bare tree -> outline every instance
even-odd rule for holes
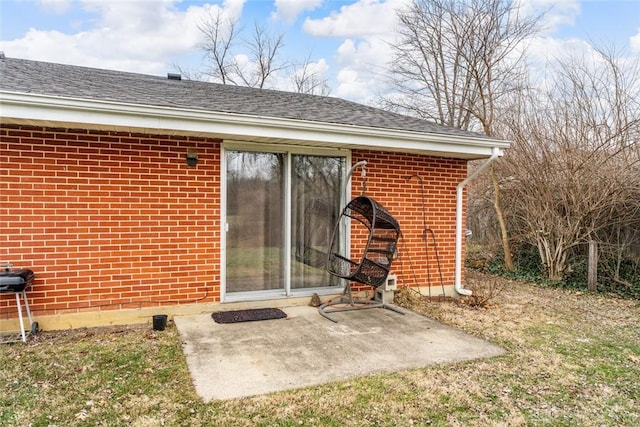
[[[205,73],[215,81],[224,84],[237,84],[233,77],[233,72],[237,66],[233,52],[238,34],[240,30],[237,25],[237,21],[230,18],[226,17],[221,9],[216,8],[214,12],[209,11],[209,15],[197,26],[203,37],[203,41],[197,46],[204,51],[210,65],[208,69]]]
[[[255,22],[252,38],[246,42],[249,50],[249,59],[248,63],[234,62],[234,71],[244,86],[264,88],[267,81],[273,74],[285,68],[285,64],[278,61],[278,56],[282,47],[284,46],[284,35],[270,33],[266,27],[259,25]]]
[[[278,59],[284,44],[284,34],[276,34],[271,32],[264,26],[255,23],[251,38],[243,41],[239,39],[243,29],[239,27],[237,21],[225,16],[223,10],[217,9],[211,13],[198,26],[204,40],[199,44],[199,48],[204,51],[209,64],[206,74],[215,82],[261,88],[265,88],[271,78],[279,71],[286,68],[286,64]],[[240,44],[248,50],[242,56],[238,51]]]
[[[398,11],[400,41],[393,46],[394,58],[391,67],[392,82],[401,96],[386,97],[383,101],[388,108],[397,109],[447,125],[459,128],[468,129],[472,126],[470,106],[475,102],[476,94],[472,84],[472,76],[464,71],[462,38],[458,37],[460,31],[456,27],[456,14],[449,10],[454,6],[451,2],[443,0],[428,1],[416,0],[407,9]]]
[[[539,17],[521,16],[518,4],[513,1],[491,0],[415,0],[410,7],[398,12],[400,40],[394,47],[394,59],[391,65],[394,85],[401,96],[385,99],[387,106],[406,111],[443,124],[464,129],[474,129],[479,127],[488,135],[494,135],[493,125],[497,103],[502,96],[519,87],[523,80],[523,43],[536,33]]]
[[[576,248],[590,240],[603,240],[603,235],[611,245],[613,235],[628,239],[633,237],[627,232],[638,226],[640,175],[640,79],[640,69],[637,62],[630,63],[610,53],[598,50],[592,59],[579,56],[555,63],[554,73],[546,91],[532,91],[521,97],[509,116],[509,136],[516,141],[516,149],[507,154],[509,160],[501,164],[504,175],[511,178],[511,184],[505,195],[516,220],[514,226],[526,240],[532,241],[537,248],[548,278],[555,280],[562,280],[570,268],[568,258]]]
[[[302,64],[296,65],[291,77],[291,81],[294,91],[298,93],[312,94],[326,96],[330,94],[331,90],[326,77],[319,71],[311,61],[310,55],[305,58]]]
[[[528,17],[521,15],[516,1],[494,0],[414,0],[410,7],[398,13],[400,40],[394,47],[395,53],[391,68],[394,84],[399,94],[382,101],[387,107],[411,113],[446,125],[469,130],[482,130],[486,135],[497,136],[494,127],[497,108],[502,98],[515,90],[520,90],[525,75],[523,71],[523,46],[526,40],[536,33],[539,17]],[[494,206],[500,226],[506,268],[512,271],[513,265],[506,223],[500,199],[500,189],[497,176],[491,170],[494,186]]]
[[[193,71],[174,66],[185,78],[199,80],[205,78],[218,83],[262,88],[273,87],[278,82],[290,82],[292,91],[327,96],[331,91],[326,77],[311,60],[311,54],[307,55],[304,61],[298,64],[281,58],[285,35],[281,33],[274,33],[266,26],[254,23],[253,30],[248,38],[241,37],[244,31],[239,25],[237,20],[230,18],[220,8],[212,8],[208,16],[197,26],[203,38],[198,46],[205,54],[208,66],[204,71]]]

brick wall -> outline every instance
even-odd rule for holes
[[[36,274],[34,289],[28,293],[31,306],[37,315],[59,314],[220,301],[220,141],[214,139],[0,125],[0,262],[11,261],[18,267],[32,268]],[[421,187],[418,179],[406,180],[417,173],[424,179],[427,227],[434,231],[445,286],[453,284],[455,233],[455,188],[466,176],[466,161],[404,154],[357,150],[352,153],[352,161],[367,160],[367,194],[383,204],[400,222],[403,234],[399,246],[399,256],[391,270],[398,275],[398,284],[413,286],[441,285],[434,246],[429,239],[427,263],[423,238]],[[0,293],[0,319],[16,318],[15,297]],[[196,150],[200,159],[197,167],[188,167],[184,159],[188,149]],[[362,182],[359,170],[353,174],[353,196],[360,194]]]
[[[455,236],[456,186],[467,177],[467,165],[465,160],[448,159],[429,156],[358,150],[352,153],[353,164],[361,160],[367,160],[366,194],[382,204],[399,222],[402,234],[398,247],[398,258],[393,262],[391,270],[397,277],[397,284],[408,286],[435,286],[433,295],[440,295],[440,272],[445,286],[453,286],[455,269]],[[423,179],[425,210],[424,221],[433,234],[427,233],[428,243],[426,248],[423,236],[423,217],[421,185],[417,178],[407,179],[416,174]],[[352,194],[355,198],[362,190],[362,180],[360,171],[356,170],[353,175]],[[440,261],[440,271],[437,263],[436,250]],[[436,244],[431,240],[434,235]],[[354,287],[359,290],[365,287]]]
[[[36,274],[34,289],[28,293],[31,307],[37,314],[54,314],[215,301],[219,300],[220,196],[220,141],[208,139],[2,125],[0,129],[0,262],[11,261],[18,267],[32,268]],[[2,294],[0,298],[0,318],[12,318],[16,315],[14,295]],[[185,157],[188,148],[197,151],[200,160],[196,168],[187,167]]]

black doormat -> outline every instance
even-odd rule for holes
[[[263,308],[259,309],[251,309],[231,311],[217,312],[213,313],[212,316],[213,320],[217,323],[233,323],[265,320],[286,318],[288,316],[282,310],[275,308]]]

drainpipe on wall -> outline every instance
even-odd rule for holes
[[[458,294],[468,296],[472,294],[472,291],[467,289],[463,289],[461,284],[462,268],[462,240],[463,226],[462,222],[463,212],[463,191],[465,186],[484,170],[494,161],[503,155],[503,152],[497,147],[493,147],[491,157],[463,181],[457,185],[456,192],[456,229],[455,252],[455,268],[454,289]]]

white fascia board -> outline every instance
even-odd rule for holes
[[[209,135],[215,137],[241,139],[263,138],[277,140],[302,141],[317,144],[350,147],[364,147],[397,151],[439,153],[443,156],[467,158],[490,157],[494,148],[503,149],[508,148],[510,144],[500,140],[431,133],[427,133],[319,122],[189,109],[142,105],[116,102],[80,99],[0,91],[0,120],[11,119],[27,123],[64,123],[91,126],[98,129],[138,132],[166,133],[192,133],[204,136]]]

